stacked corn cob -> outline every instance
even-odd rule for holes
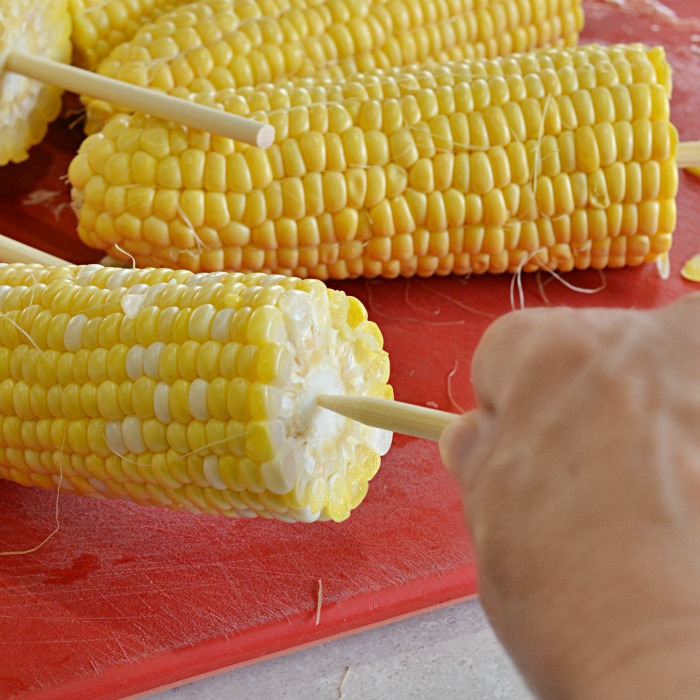
[[[116,47],[98,66],[99,73],[169,92],[177,89],[197,93],[228,87],[250,86],[294,76],[341,77],[380,68],[432,61],[440,62],[526,51],[538,46],[575,45],[583,20],[581,0],[559,0],[550,3],[539,0],[361,0],[257,0],[253,3],[230,0],[201,0],[162,17],[137,31],[131,40]],[[93,100],[88,109],[88,131],[97,130],[111,111],[111,106]]]
[[[340,417],[315,406],[315,395],[326,392],[391,398],[388,361],[379,332],[359,302],[316,281],[235,273],[195,275],[185,271],[111,269],[98,266],[45,268],[38,265],[0,264],[0,476],[28,486],[56,487],[95,497],[128,498],[138,503],[239,517],[269,517],[288,521],[343,520],[361,500],[391,441],[391,434]]]
[[[275,85],[221,90],[211,99],[228,110],[271,122],[277,130],[277,143],[266,152],[177,127],[143,116],[118,116],[85,141],[69,172],[79,213],[79,234],[87,244],[119,256],[119,247],[135,257],[138,264],[182,267],[192,270],[244,269],[323,278],[382,277],[516,270],[620,267],[655,260],[669,250],[675,219],[677,133],[669,120],[670,70],[662,50],[634,45],[545,50],[508,57],[374,72],[351,79],[297,79]]]

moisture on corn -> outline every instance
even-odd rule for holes
[[[61,108],[61,90],[11,72],[0,72],[0,95],[2,99],[0,110],[0,166],[13,162],[21,162],[27,158],[29,149],[44,138],[49,124],[58,116]],[[14,49],[19,49],[37,56],[60,62],[71,62],[71,44],[70,40],[71,24],[65,0],[0,0],[0,66],[4,65],[8,53]]]
[[[276,81],[292,76],[341,77],[394,66],[496,56],[546,46],[575,45],[584,20],[581,0],[558,0],[552,3],[539,0],[256,0],[252,3],[229,0],[210,0],[183,7],[140,29],[131,40],[118,46],[99,64],[98,73],[168,92],[175,90],[199,93]],[[97,130],[112,109],[103,102],[93,101],[88,109],[88,131]]]
[[[106,268],[98,265],[55,267],[14,264],[0,266],[0,477],[25,485],[66,490],[93,497],[124,498],[139,503],[235,517],[259,516],[287,521],[344,520],[363,498],[391,439],[391,433],[365,426],[315,406],[315,395],[322,393],[392,397],[388,360],[379,331],[359,301],[313,280],[240,273],[193,274],[182,270]]]
[[[191,2],[191,0],[68,0],[72,21],[72,38],[74,50],[74,63],[86,69],[94,69],[102,59],[116,46],[130,39],[142,25],[149,23],[161,15],[181,5]]]
[[[278,141],[265,151],[142,116],[117,116],[84,143],[69,169],[83,242],[119,257],[126,251],[141,265],[158,265],[199,270],[245,269],[321,278],[381,277],[526,270],[620,267],[654,261],[669,251],[676,218],[675,197],[679,181],[675,161],[678,134],[669,120],[670,70],[662,49],[639,46],[590,46],[417,68],[397,69],[341,80],[299,79],[288,84],[218,92],[218,101],[225,109],[274,124]]]

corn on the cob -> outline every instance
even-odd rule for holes
[[[115,269],[98,266],[45,268],[38,265],[0,265],[0,477],[28,486],[55,487],[94,497],[126,498],[139,503],[238,517],[260,516],[288,521],[343,520],[362,499],[391,441],[391,433],[364,426],[316,407],[315,395],[329,393],[391,397],[388,360],[379,331],[358,300],[327,288],[321,282],[258,274],[218,273],[197,276],[185,271]]]
[[[670,70],[662,50],[636,46],[591,46],[370,75],[350,81],[298,81],[296,85],[243,89],[219,96],[226,109],[268,120],[277,128],[277,143],[265,152],[140,116],[119,116],[85,142],[68,170],[80,212],[79,235],[88,244],[119,256],[119,246],[135,257],[139,265],[153,264],[198,270],[245,269],[324,278],[399,276],[527,270],[618,267],[652,261],[669,250],[675,217],[677,131],[669,121]]]
[[[2,99],[0,110],[0,166],[13,162],[20,162],[26,159],[30,148],[41,141],[45,135],[49,124],[58,116],[61,106],[61,90],[9,72],[0,73],[0,95]],[[65,0],[27,0],[21,3],[14,0],[0,0],[0,66],[4,65],[7,53],[18,46],[35,55],[62,62],[70,62],[71,54],[70,32],[71,28]]]
[[[94,69],[103,58],[116,46],[130,39],[142,25],[152,22],[161,15],[181,5],[191,2],[191,0],[69,0],[69,8],[72,18],[72,38],[74,50],[73,62],[86,69]]]
[[[249,86],[293,76],[338,77],[409,64],[495,56],[545,46],[575,45],[583,20],[581,0],[422,0],[270,0],[262,5],[259,14],[244,13],[238,3],[231,0],[210,1],[184,7],[138,32],[131,41],[119,46],[98,66],[99,73],[170,92],[177,88],[196,93],[231,87]],[[92,102],[88,111],[88,131],[96,131],[112,108],[102,102]]]

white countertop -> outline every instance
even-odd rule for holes
[[[426,698],[445,700],[487,699],[528,700],[532,698],[492,631],[478,601],[469,601],[287,655],[241,668],[150,696],[156,700],[263,700],[281,698],[305,700],[416,700]]]

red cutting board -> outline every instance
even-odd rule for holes
[[[441,465],[435,444],[397,436],[365,501],[346,523],[300,525],[188,515],[61,495],[59,505],[60,532],[34,554],[0,558],[0,696],[4,698],[118,698],[141,693],[375,625],[476,594],[475,571],[456,486]],[[511,309],[509,278],[476,278],[356,282],[337,285],[367,303],[372,318],[381,325],[392,360],[392,377],[398,399],[453,410],[472,406],[468,370],[472,350],[489,322]],[[0,171],[0,230],[77,263],[100,258],[77,243],[63,175],[80,139],[79,130],[68,130],[67,120],[54,126],[46,143],[35,149],[29,162]],[[700,138],[700,19],[692,17],[695,0],[667,0],[667,8],[650,0],[586,1],[587,19],[584,40],[663,42],[675,67],[674,119],[684,139]],[[606,288],[593,297],[571,291],[555,281],[526,276],[523,281],[525,305],[657,306],[697,288],[679,278],[681,263],[700,250],[700,181],[681,176],[679,225],[672,254],[671,279],[662,282],[653,266],[632,270],[579,273],[567,276],[569,283],[593,289],[605,279]],[[0,550],[26,549],[39,543],[54,527],[54,494],[0,482]],[[318,581],[324,582],[320,623],[316,624]]]

